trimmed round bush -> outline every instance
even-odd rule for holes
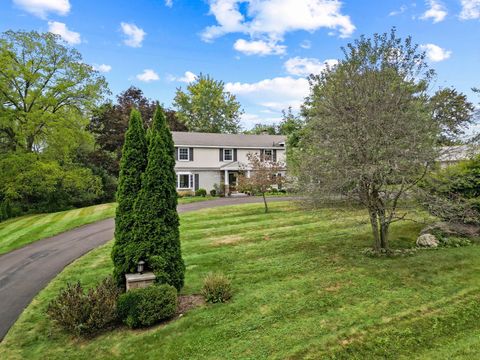
[[[155,324],[163,320],[169,319],[175,315],[177,307],[177,291],[175,287],[165,284],[161,285],[154,285],[144,288],[130,290],[119,297],[117,306],[119,316],[125,324],[131,328],[147,327]]]
[[[207,195],[207,191],[205,189],[201,188],[195,191],[195,196],[199,196],[204,197]]]
[[[213,190],[210,190],[210,194],[213,198],[214,197],[217,195],[217,191],[215,189],[211,189]]]
[[[204,297],[206,302],[217,303],[223,303],[231,299],[232,293],[231,283],[228,277],[221,273],[210,273],[204,278],[204,282],[202,290],[202,294]]]

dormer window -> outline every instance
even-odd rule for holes
[[[233,161],[233,149],[223,149],[223,160],[226,161]]]

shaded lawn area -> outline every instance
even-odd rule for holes
[[[89,340],[79,340],[63,333],[44,315],[49,300],[69,281],[80,279],[90,286],[113,271],[110,256],[111,242],[93,251],[70,265],[36,297],[0,345],[0,358],[11,359],[109,359],[113,358],[144,359],[322,359],[326,358],[349,359],[401,358],[436,359],[475,359],[480,351],[480,246],[421,251],[410,257],[387,259],[366,257],[360,252],[372,242],[364,211],[336,211],[331,209],[304,211],[289,203],[271,203],[271,213],[264,215],[262,203],[181,214],[181,233],[184,258],[187,266],[185,294],[199,293],[203,278],[209,271],[222,271],[233,279],[234,297],[230,303],[207,306],[192,310],[176,321],[143,330],[132,330],[122,327]],[[392,247],[412,247],[422,225],[400,221],[392,227]]]
[[[77,227],[116,216],[115,215],[116,203],[108,203],[76,209],[53,213],[33,214],[11,219],[0,223],[0,255],[47,237],[50,237]],[[179,204],[185,204],[210,200],[215,198],[210,196],[204,197],[187,197],[179,199]]]

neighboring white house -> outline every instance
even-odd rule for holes
[[[173,138],[175,144],[176,162],[175,170],[177,175],[177,191],[195,190],[202,188],[208,191],[214,189],[216,185],[220,187],[225,184],[225,192],[235,191],[238,173],[245,171],[249,173],[247,153],[257,153],[262,160],[286,163],[286,137],[279,135],[262,135],[228,134],[184,132],[172,132]]]
[[[438,161],[441,167],[445,167],[454,164],[458,163],[458,162],[470,159],[475,156],[480,155],[480,149],[478,146],[470,145],[459,145],[455,146],[448,146],[440,148],[440,155]]]

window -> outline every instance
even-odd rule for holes
[[[190,156],[189,148],[179,148],[178,151],[178,159],[181,161],[188,161],[190,160]]]
[[[273,161],[273,151],[271,150],[264,150],[264,161]]]
[[[223,157],[224,161],[233,161],[233,149],[224,149],[223,152],[224,150],[224,155]]]
[[[193,189],[194,187],[194,175],[192,174],[177,174],[177,189]]]

